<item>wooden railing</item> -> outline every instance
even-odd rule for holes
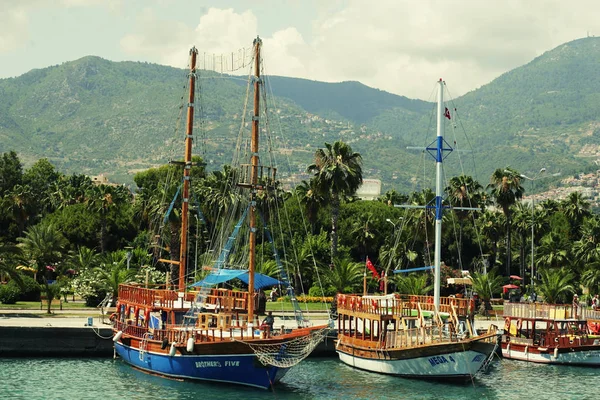
[[[556,320],[577,319],[577,320],[600,319],[600,311],[589,309],[581,305],[575,310],[572,305],[557,305],[538,303],[513,303],[507,302],[504,304],[503,317],[537,319]]]
[[[178,292],[173,290],[159,289],[154,289],[131,285],[120,285],[118,297],[119,301],[135,305],[151,308],[160,308],[167,309],[178,308],[182,307],[176,302],[181,302]],[[184,296],[184,301],[192,301],[196,294],[192,292],[187,292]]]
[[[348,295],[338,294],[337,299],[337,307],[339,311],[346,311],[359,312],[376,315],[397,315],[410,316],[411,310],[417,310],[419,305],[423,311],[434,311],[433,296],[397,295],[392,298],[378,299],[369,296],[365,297],[357,295]],[[466,316],[468,312],[469,299],[441,297],[439,311],[451,314],[453,306],[458,316]]]

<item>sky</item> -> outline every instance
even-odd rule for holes
[[[369,86],[407,97],[429,100],[436,81],[441,78],[445,80],[452,96],[457,97],[488,83],[497,77],[564,43],[590,35],[600,35],[600,8],[594,0],[236,0],[0,0],[0,78],[15,77],[36,68],[42,68],[92,55],[115,61],[143,61],[185,68],[190,46],[195,45],[202,54],[229,54],[250,46],[257,35],[262,38],[266,74],[296,77],[329,82],[359,81]]]

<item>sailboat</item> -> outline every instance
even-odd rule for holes
[[[437,139],[426,149],[436,159],[436,189],[435,208],[435,216],[434,296],[412,296],[396,294],[379,296],[339,294],[337,299],[338,321],[338,340],[336,349],[341,361],[356,368],[379,373],[411,378],[438,380],[469,381],[489,363],[498,345],[499,334],[495,326],[479,336],[467,317],[469,310],[469,299],[440,297],[441,237],[443,207],[442,202],[442,164],[444,153],[452,150],[443,137],[446,112],[443,100],[444,81],[440,80],[437,102]]]
[[[256,273],[256,237],[261,228],[266,229],[257,205],[257,194],[267,192],[275,186],[275,168],[260,165],[259,152],[259,102],[263,80],[260,74],[261,49],[262,41],[258,37],[253,44],[253,68],[254,107],[251,125],[251,159],[239,173],[237,187],[248,191],[248,204],[207,276],[190,290],[187,285],[186,272],[188,247],[187,238],[189,201],[191,197],[190,172],[192,161],[192,147],[197,48],[190,49],[189,90],[185,139],[181,219],[181,252],[178,260],[160,260],[179,267],[178,288],[151,288],[139,285],[123,284],[119,287],[117,309],[113,319],[113,337],[115,352],[122,360],[136,368],[166,377],[244,385],[266,389],[279,381],[289,369],[303,360],[318,345],[329,330],[328,326],[312,326],[302,315],[296,302],[296,326],[274,327],[273,323],[260,325],[256,313],[257,288],[275,284],[287,286],[287,294],[295,300],[291,285],[286,285],[287,279],[282,268],[282,282]],[[244,222],[249,222],[249,241],[241,250],[247,249],[247,269],[234,270],[228,261],[234,238]],[[240,290],[216,286],[232,279],[241,280],[248,285]],[[280,265],[276,250],[275,258]]]

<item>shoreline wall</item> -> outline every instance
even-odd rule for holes
[[[0,356],[11,357],[23,357],[40,356],[44,357],[61,356],[90,356],[94,357],[105,356],[113,356],[112,328],[98,327],[67,328],[63,327],[6,327],[0,327]]]

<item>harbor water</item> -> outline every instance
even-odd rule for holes
[[[335,358],[311,358],[292,369],[275,389],[271,391],[217,384],[171,380],[155,376],[133,369],[118,359],[30,358],[0,358],[0,398],[5,399],[180,399],[353,399],[583,399],[597,398],[597,390],[600,385],[600,376],[598,369],[590,368],[540,365],[509,360],[496,360],[488,372],[481,375],[473,382],[465,385],[435,383],[385,376],[357,370],[343,364]]]

